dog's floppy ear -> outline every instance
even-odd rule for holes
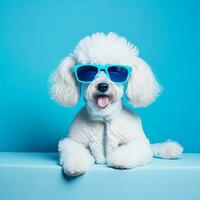
[[[133,71],[129,79],[128,86],[127,84],[126,96],[128,97],[129,103],[133,104],[136,107],[144,107],[148,105],[154,101],[160,92],[161,88],[154,75],[150,67],[143,60],[138,57],[135,57],[133,61]]]
[[[74,58],[73,60],[72,56],[68,56],[63,60],[56,70],[52,75],[50,79],[51,84],[50,93],[53,99],[59,103],[64,106],[72,106],[76,105],[77,102],[79,97],[79,90],[76,82],[72,72],[72,67],[75,63]]]

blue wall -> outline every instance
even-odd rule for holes
[[[66,135],[68,127],[73,118],[83,102],[73,109],[63,108],[51,101],[48,95],[48,86],[47,81],[49,76],[63,57],[72,51],[76,44],[82,37],[97,31],[106,32],[113,31],[126,37],[139,47],[141,56],[151,65],[155,73],[164,87],[164,91],[160,98],[148,108],[135,110],[141,115],[146,133],[152,142],[161,141],[172,138],[181,142],[187,152],[200,152],[200,108],[199,104],[200,100],[199,90],[200,82],[200,61],[199,57],[200,39],[200,29],[199,25],[200,17],[199,8],[200,4],[193,0],[187,1],[176,0],[160,1],[139,0],[135,1],[122,0],[80,1],[71,0],[66,1],[48,0],[34,1],[9,0],[0,2],[0,120],[0,151],[56,151],[58,140]]]

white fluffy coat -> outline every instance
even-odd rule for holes
[[[130,103],[136,107],[143,107],[148,105],[154,101],[162,90],[149,66],[142,59],[138,57],[138,49],[124,38],[114,33],[105,34],[101,33],[96,33],[81,40],[75,49],[73,53],[63,60],[58,68],[53,74],[52,79],[51,95],[57,102],[65,106],[75,106],[80,96],[79,88],[71,69],[73,65],[77,63],[86,64],[123,64],[131,66],[133,72],[129,79],[126,92],[123,85],[116,84],[109,79],[104,72],[99,73],[96,77],[90,84],[86,84],[84,88],[86,105],[78,114],[72,123],[68,137],[59,142],[60,163],[63,167],[64,172],[69,175],[77,176],[86,172],[92,163],[106,164],[111,167],[120,168],[134,168],[151,162],[153,155],[158,157],[167,158],[177,158],[181,156],[183,149],[178,143],[171,141],[150,145],[149,141],[146,137],[143,130],[141,120],[137,115],[124,107],[122,103],[122,97],[125,93]],[[109,97],[109,104],[104,108],[100,108],[97,104],[95,96],[101,94],[97,90],[97,85],[102,82],[108,84],[109,88],[106,93]]]

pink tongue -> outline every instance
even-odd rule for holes
[[[109,98],[106,96],[100,96],[97,98],[97,102],[99,106],[99,107],[104,108],[108,105],[109,101]]]

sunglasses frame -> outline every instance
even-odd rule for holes
[[[98,70],[96,75],[100,73],[102,71],[104,71],[109,79],[112,80],[110,77],[108,70],[109,67],[122,67],[126,69],[127,69],[128,73],[126,80],[122,82],[114,82],[117,84],[123,84],[127,82],[129,78],[131,73],[132,73],[132,69],[131,67],[127,65],[117,64],[109,64],[105,65],[95,64],[75,64],[72,68],[72,73],[73,71],[78,82],[83,83],[90,83],[93,81],[82,81],[78,78],[77,71],[80,67],[89,66],[96,67]]]

